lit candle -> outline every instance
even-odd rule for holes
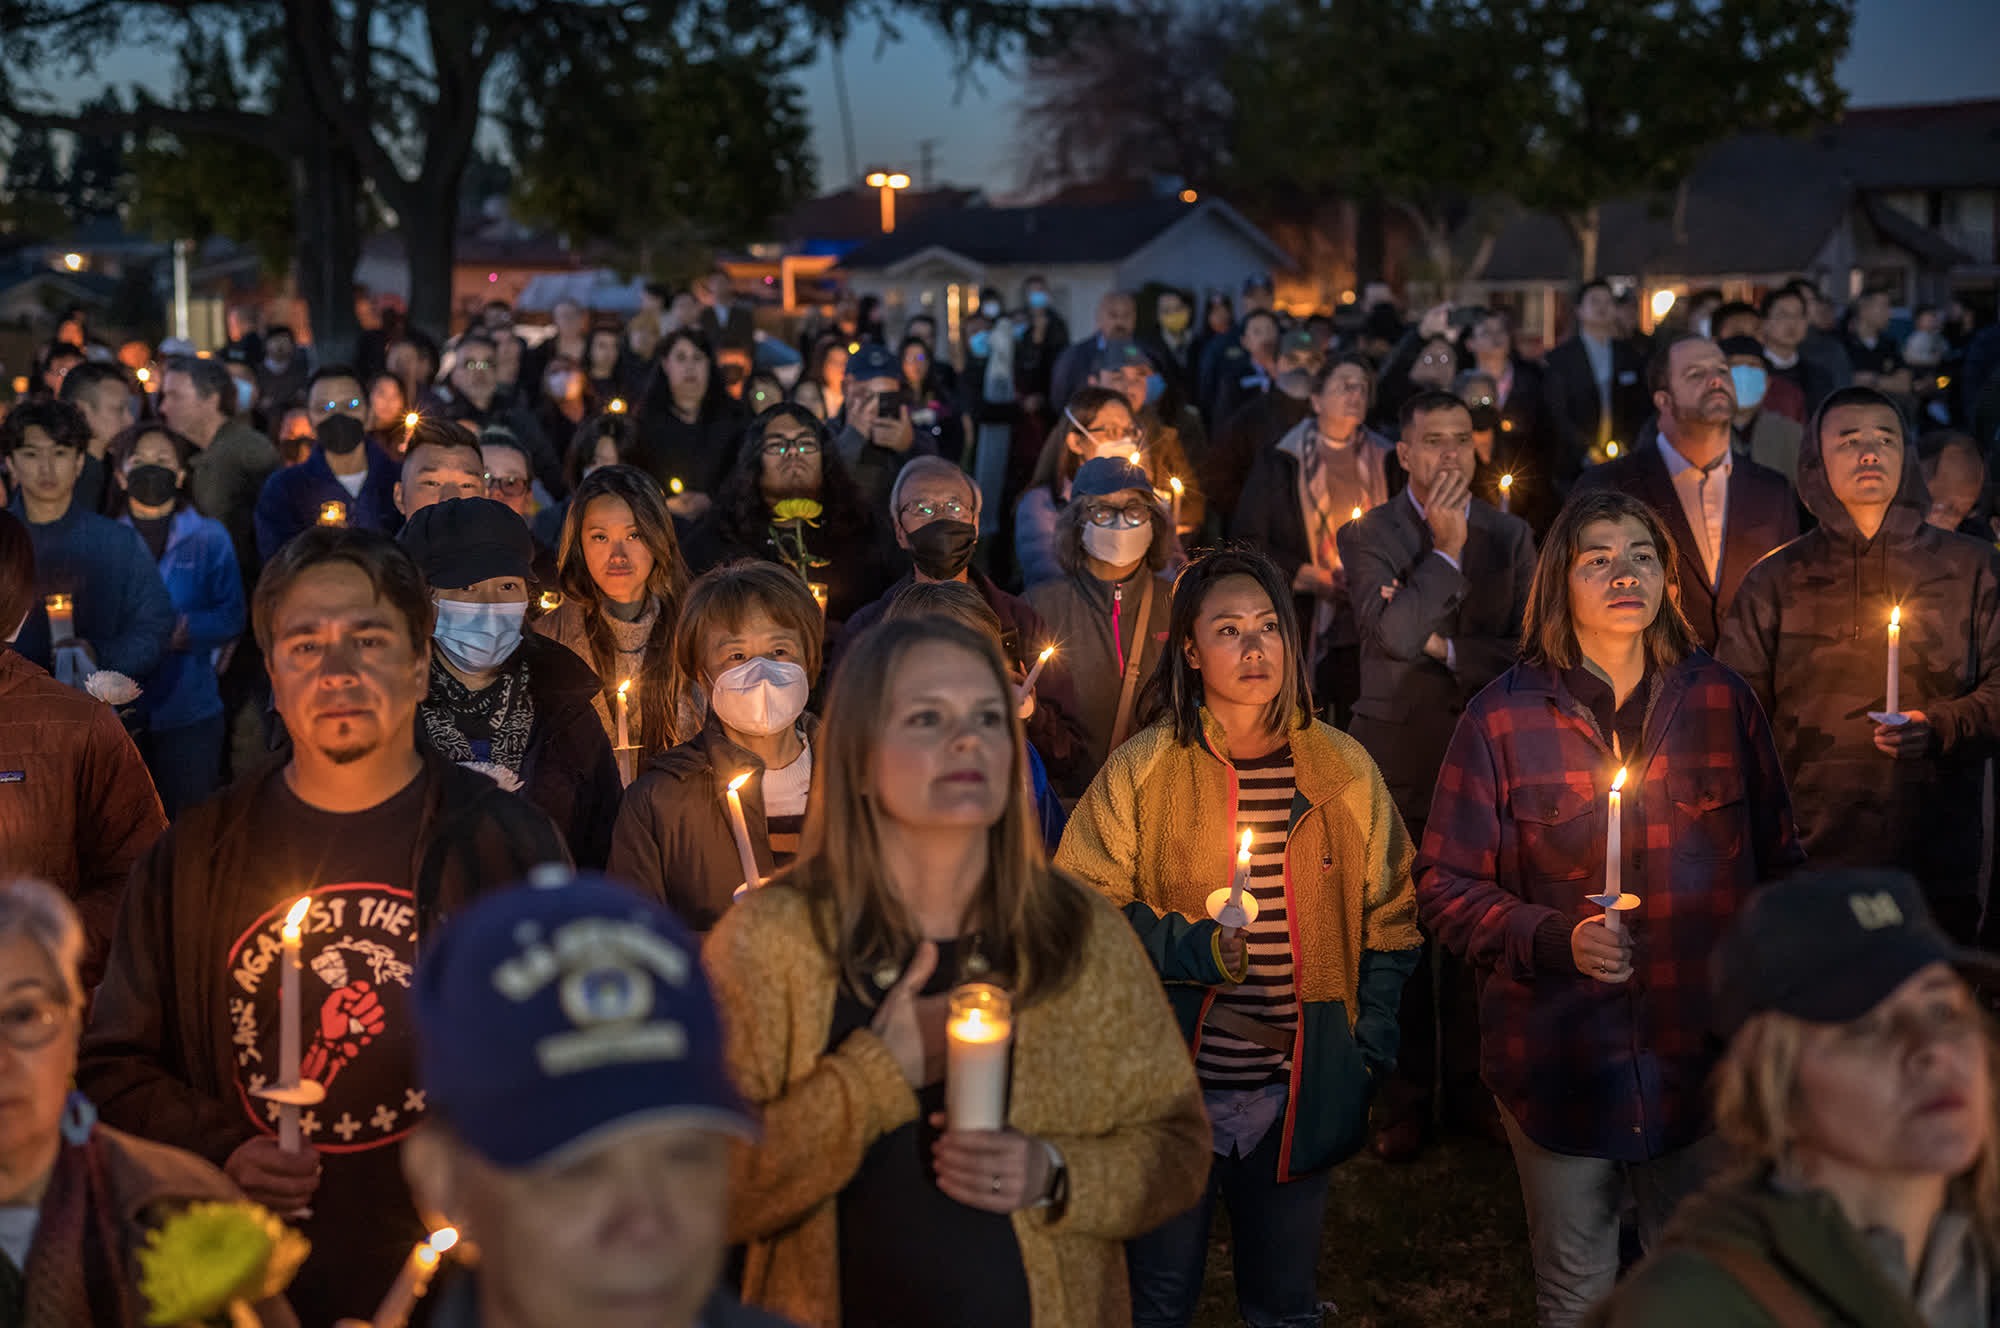
[[[608,404],[607,409],[610,414],[622,414],[626,412],[627,408],[627,403],[621,398],[613,398]]]
[[[413,431],[421,423],[421,418],[418,412],[412,411],[405,415],[403,422],[406,432]]]
[[[443,1255],[458,1242],[457,1228],[446,1226],[417,1244],[387,1294],[377,1308],[370,1322],[373,1328],[404,1328],[416,1304],[425,1294]]]
[[[620,750],[629,747],[629,692],[633,681],[629,678],[620,683],[616,690],[616,745]]]
[[[749,771],[732,778],[726,786],[725,795],[732,833],[738,853],[743,882],[737,893],[762,883],[751,843],[739,791],[751,776]]]
[[[826,615],[828,604],[828,583],[812,581],[807,585],[823,619]]]
[[[341,501],[328,501],[321,505],[317,523],[323,526],[344,527],[347,523],[347,513],[346,504]]]
[[[310,908],[311,895],[301,895],[286,913],[281,933],[282,951],[279,1068],[279,1088],[293,1092],[299,1088],[302,1046],[300,981],[301,973],[302,925]],[[299,1106],[296,1101],[279,1101],[280,1148],[287,1153],[296,1153],[300,1146]]]
[[[997,1130],[1005,1128],[1009,1074],[1009,1054],[1012,1034],[1010,997],[1001,988],[989,983],[970,983],[952,991],[947,1027],[948,1049],[946,1095],[948,1130]]]
[[[1352,508],[1350,515],[1350,521],[1357,521],[1363,516],[1363,508],[1358,505]]]
[[[538,607],[542,612],[547,613],[553,612],[561,606],[564,601],[562,594],[558,591],[552,589],[543,591],[538,599]]]
[[[1052,643],[1044,647],[1017,691],[1017,699],[1024,699],[1033,692],[1037,680],[1043,668],[1056,651],[1056,646]]]
[[[1616,440],[1607,441],[1606,448],[1606,453],[1607,459],[1615,459],[1620,453],[1620,446]]]
[[[670,477],[669,484],[669,490],[671,495],[678,496],[682,495],[685,490],[684,482],[678,477]]]
[[[1169,486],[1172,494],[1170,511],[1171,521],[1174,529],[1178,530],[1180,526],[1184,486],[1183,481],[1177,476],[1171,476],[1169,480]]]
[[[1888,634],[1885,712],[1892,715],[1900,714],[1899,660],[1900,648],[1900,606],[1893,606],[1888,628]]]
[[[1627,769],[1622,766],[1616,772],[1609,791],[1606,842],[1604,890],[1602,894],[1590,897],[1591,902],[1599,904],[1605,911],[1605,926],[1614,936],[1623,932],[1622,913],[1636,907],[1640,902],[1638,896],[1622,892],[1622,792],[1627,776]]]
[[[1240,930],[1256,919],[1260,909],[1255,896],[1248,892],[1253,832],[1246,828],[1240,838],[1234,874],[1230,885],[1212,892],[1207,901],[1208,914],[1227,930]]]
[[[1511,513],[1511,490],[1514,480],[1513,474],[1509,473],[1501,476],[1498,483],[1499,493],[1499,506],[1501,513]]]
[[[73,639],[75,634],[73,619],[74,601],[70,594],[49,594],[45,599],[45,608],[49,623],[50,639],[52,645]]]

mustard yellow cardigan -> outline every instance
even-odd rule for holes
[[[1017,1012],[1009,1126],[1058,1147],[1068,1168],[1068,1198],[1062,1208],[1023,1209],[1012,1216],[1030,1292],[1034,1328],[1098,1328],[1131,1322],[1122,1242],[1189,1208],[1205,1190],[1212,1149],[1191,1062],[1154,972],[1123,917],[1101,899],[1058,877],[1059,888],[1077,889],[1089,899],[1083,961],[1069,987]],[[918,1101],[884,1043],[863,1028],[826,1053],[837,984],[836,967],[814,938],[807,896],[782,882],[748,894],[725,913],[705,943],[703,957],[720,1006],[732,1074],[762,1116],[762,1141],[737,1151],[730,1239],[748,1245],[743,1297],[811,1328],[837,1328],[840,1304],[836,1200],[874,1141],[918,1116]]]

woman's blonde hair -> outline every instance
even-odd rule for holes
[[[1731,1147],[1739,1164],[1750,1171],[1787,1170],[1798,1139],[1799,1069],[1809,1023],[1788,1014],[1768,1010],[1750,1017],[1732,1039],[1714,1074],[1716,1130]],[[1981,1013],[1979,1023],[1991,1093],[1985,1141],[1971,1169],[1953,1181],[1953,1194],[1970,1210],[1988,1251],[2000,1251],[2000,1039],[1991,1021]]]
[[[884,965],[903,966],[923,938],[905,906],[889,887],[881,845],[872,769],[895,678],[909,652],[926,644],[952,645],[979,660],[1002,697],[1011,700],[1013,683],[995,641],[957,621],[931,616],[882,623],[861,634],[835,671],[822,725],[815,739],[815,785],[804,823],[801,851],[788,879],[814,900],[817,937],[851,993],[869,1003],[880,997],[871,975]],[[1081,890],[1049,871],[1025,777],[1026,748],[1022,728],[1011,703],[1006,706],[1014,755],[1003,813],[988,831],[988,874],[970,905],[966,934],[981,937],[981,953],[1023,1004],[1061,989],[1075,973],[1089,920]]]

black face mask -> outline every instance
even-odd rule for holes
[[[133,468],[125,477],[127,491],[133,501],[148,507],[162,506],[173,500],[179,489],[179,480],[174,470],[158,464],[142,464]]]
[[[364,443],[366,437],[365,426],[359,421],[344,414],[334,414],[321,421],[315,431],[316,442],[328,454],[334,456],[348,456]]]
[[[932,521],[906,534],[915,567],[926,578],[939,581],[954,579],[969,563],[978,541],[977,527],[969,523],[945,518]]]
[[[1501,413],[1492,406],[1483,404],[1474,406],[1470,410],[1472,425],[1475,432],[1493,432],[1499,428],[1501,421]]]

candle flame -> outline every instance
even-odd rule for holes
[[[1893,606],[1889,625],[1892,629],[1899,628],[1900,624],[1900,606]]]
[[[1357,505],[1351,509],[1350,520],[1358,520],[1363,516],[1363,511],[1362,507]]]
[[[1131,464],[1135,466],[1142,466],[1142,454],[1139,450],[1135,450],[1130,453],[1129,459]]]
[[[1184,492],[1184,485],[1181,479],[1175,475],[1169,478],[1169,486],[1176,497],[1182,496]]]
[[[608,412],[614,414],[622,414],[626,412],[627,408],[627,403],[621,398],[613,398],[609,403],[607,407]]]
[[[1039,656],[1039,661],[1045,664],[1053,655],[1056,651],[1056,645],[1052,643],[1044,647]]]
[[[632,679],[628,678],[620,682],[616,690],[618,696],[622,698],[626,696],[633,683]]]
[[[544,612],[552,612],[561,606],[563,598],[559,591],[549,590],[541,594],[538,602],[540,609]]]
[[[406,430],[413,430],[421,423],[421,418],[418,412],[412,411],[406,414],[403,421]]]
[[[1607,442],[1606,449],[1607,458],[1616,458],[1620,453],[1620,446],[1615,440]]]
[[[1250,860],[1253,837],[1253,830],[1246,829],[1242,833],[1238,857],[1239,863],[1246,863]]]
[[[671,494],[675,496],[679,496],[684,493],[685,487],[682,480],[677,477],[671,477],[669,481],[669,489]]]
[[[459,1231],[453,1226],[445,1226],[432,1233],[427,1243],[434,1252],[441,1254],[453,1248],[459,1241]]]
[[[143,384],[150,382],[151,376],[151,370],[147,367],[143,366],[135,371],[135,375],[138,381]]]
[[[1621,791],[1625,784],[1627,776],[1627,769],[1621,766],[1617,771],[1611,786],[1611,791],[1615,793]]]
[[[1499,486],[1502,491],[1510,490],[1515,478],[1510,473],[1502,475],[1499,481]]]
[[[292,904],[285,917],[283,925],[283,936],[288,941],[296,941],[308,912],[312,901],[310,895],[302,895]]]
[[[727,787],[730,792],[738,792],[750,777],[750,772],[746,771],[729,781]]]

